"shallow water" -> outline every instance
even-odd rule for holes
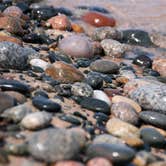
[[[146,30],[150,32],[154,31],[164,33],[165,35],[166,31],[165,29],[166,27],[166,0],[101,0],[73,0],[75,1],[69,0],[45,0],[47,4],[52,5],[58,7],[62,6],[65,7],[72,9],[76,6],[80,5],[95,6],[100,6],[105,8],[109,10],[113,16],[117,19],[117,27],[122,29],[133,28],[142,29]]]

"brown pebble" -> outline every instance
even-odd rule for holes
[[[72,161],[68,160],[70,161],[62,161],[58,162],[54,165],[52,166],[83,166],[85,165],[81,163],[76,161]]]
[[[108,159],[100,157],[95,157],[97,158],[94,158],[88,161],[86,165],[87,166],[112,166],[112,164]]]
[[[2,35],[0,35],[0,42],[6,41],[15,43],[19,45],[22,45],[22,41],[21,40],[14,37]]]
[[[71,25],[74,32],[80,33],[84,33],[84,31],[83,26],[82,28],[79,24],[73,23],[71,24],[73,25]]]

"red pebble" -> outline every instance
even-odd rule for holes
[[[89,23],[90,24],[97,27],[108,26],[114,27],[116,23],[115,19],[111,17],[107,17],[106,15],[101,14],[97,12],[90,12],[86,13],[86,14],[82,16],[82,20],[85,22]]]

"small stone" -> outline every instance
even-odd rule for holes
[[[107,158],[107,159],[111,161],[115,164],[129,163],[134,157],[135,155],[135,151],[131,148],[127,147],[129,146],[124,145],[112,144],[104,143],[102,144],[93,144],[89,146],[86,152],[88,158],[101,157]]]
[[[69,56],[76,58],[90,58],[94,56],[93,51],[93,46],[91,42],[89,41],[87,37],[79,35],[72,35],[64,38],[60,41],[58,46],[61,51]]]
[[[159,113],[151,111],[143,111],[139,113],[139,115],[140,119],[149,124],[151,124],[157,127],[164,129],[166,129],[166,115]]]
[[[109,105],[105,102],[101,100],[90,97],[83,97],[82,101],[81,99],[80,105],[84,108],[91,110],[95,112],[102,112],[108,114],[110,114],[110,109]]]
[[[84,33],[84,30],[82,26],[76,23],[72,23],[71,27],[72,25],[72,30],[77,33]]]
[[[82,134],[80,135],[79,136],[77,132],[72,132],[71,130],[61,129],[47,129],[37,132],[36,131],[28,141],[28,148],[31,155],[36,159],[38,159],[47,162],[55,162],[61,160],[69,160],[77,156],[79,151],[81,150],[81,146],[84,145],[85,143],[85,136]],[[82,141],[82,145],[80,143],[80,137]]]
[[[115,116],[115,117],[120,119],[126,122],[130,123],[134,125],[137,125],[139,120],[139,116],[137,111],[136,113],[136,111],[130,104],[123,102],[119,102],[112,104],[111,111],[111,115]]]
[[[52,166],[84,166],[84,164],[80,162],[69,160],[67,161],[60,161],[58,162],[54,165]]]
[[[0,42],[0,67],[9,69],[24,70],[28,68],[29,64],[29,60],[33,58],[38,58],[39,56],[39,54],[34,50],[30,48],[25,48],[21,47],[18,45],[14,43],[8,42]]]
[[[101,27],[94,29],[94,30],[92,34],[92,39],[94,40],[101,41],[105,39],[112,39],[116,40],[120,39],[122,34],[118,30],[111,27]]]
[[[107,159],[103,157],[96,157],[92,159],[87,162],[86,166],[113,166],[111,162]]]
[[[105,15],[98,12],[88,12],[86,13],[82,16],[82,20],[85,22],[97,27],[108,26],[114,27],[116,23],[115,19],[110,17],[108,17]]]
[[[139,112],[143,111],[142,110],[138,103],[131,99],[124,96],[116,95],[112,97],[112,103],[117,103],[121,102],[126,103],[130,105],[132,106],[130,107],[133,107],[135,111],[139,113]]]
[[[0,113],[1,113],[7,109],[16,105],[16,102],[14,98],[2,92],[0,92]]]
[[[0,42],[5,42],[3,41],[12,42],[18,44],[18,45],[22,46],[22,41],[20,39],[13,37],[10,36],[0,35]]]
[[[27,115],[22,119],[21,124],[25,129],[31,130],[35,130],[43,128],[49,125],[51,120],[52,120],[52,118],[51,114],[50,114],[46,112],[42,111],[43,112],[37,112],[31,113]]]
[[[53,29],[64,30],[71,30],[71,23],[67,16],[60,14],[62,15],[55,16],[49,19],[47,22],[51,25]]]
[[[97,60],[93,62],[92,62],[90,66],[90,69],[94,71],[103,73],[108,74],[113,74],[118,72],[119,68],[119,66],[114,62],[107,60]]]
[[[3,12],[3,14],[9,16],[16,17],[20,18],[23,14],[22,10],[18,7],[16,6],[10,6],[6,8]]]
[[[84,83],[77,82],[73,84],[71,88],[71,91],[73,95],[78,96],[91,97],[93,94],[93,90],[88,84]]]
[[[166,77],[166,71],[165,73],[166,69],[166,59],[157,59],[153,61],[153,67],[152,65],[153,70],[154,70],[160,73],[161,76]]]
[[[32,101],[33,105],[39,109],[40,110],[44,110],[50,112],[57,112],[61,111],[61,105],[58,104],[58,103],[51,101],[51,100],[41,96],[37,96],[33,98]]]
[[[145,143],[153,147],[162,148],[164,148],[166,144],[166,142],[165,137],[159,133],[156,129],[152,128],[145,128],[141,129],[140,133],[141,137]]]
[[[83,80],[84,79],[84,75],[77,69],[71,65],[68,64],[63,62],[58,61],[56,62],[51,66],[47,68],[45,72],[46,72],[46,74],[50,76],[56,80],[57,80],[63,83],[68,83],[79,82]]]
[[[93,98],[95,98],[101,100],[105,102],[110,106],[111,104],[110,98],[108,97],[106,93],[100,90],[94,90],[93,93]]]
[[[27,104],[22,104],[17,106],[16,106],[5,110],[2,114],[1,117],[5,118],[6,119],[14,121],[16,123],[20,122],[25,116],[32,112],[31,106],[30,108]]]
[[[165,166],[166,164],[166,162],[164,161],[157,161],[159,162],[154,162],[150,164],[147,165],[149,166]]]
[[[101,41],[101,45],[104,50],[105,54],[105,55],[117,58],[121,58],[125,52],[126,50],[127,52],[127,46],[123,44],[122,44],[119,42],[115,40],[111,39],[105,39]]]

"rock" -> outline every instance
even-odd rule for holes
[[[115,164],[122,164],[130,162],[133,158],[134,158],[135,154],[134,150],[130,148],[125,145],[112,144],[104,143],[102,144],[93,144],[89,146],[86,152],[86,154],[90,159],[96,157],[102,157],[106,158],[111,161]],[[116,154],[116,155],[113,154],[117,153]]]
[[[78,96],[91,97],[93,94],[93,90],[88,84],[84,83],[77,82],[73,84],[71,88],[71,91],[73,95]]]
[[[72,23],[71,27],[72,25],[72,30],[77,33],[84,33],[84,28],[80,25],[76,23]]]
[[[84,79],[84,75],[77,69],[71,65],[68,64],[63,62],[58,61],[56,62],[51,66],[46,69],[45,73],[50,76],[54,79],[59,81],[63,83],[68,83],[79,82],[83,80]]]
[[[0,42],[5,42],[3,41],[12,42],[18,44],[18,45],[22,46],[22,41],[20,39],[13,37],[10,36],[0,35]]]
[[[0,105],[1,105],[0,109],[0,113],[1,113],[7,109],[16,105],[16,102],[14,98],[2,92],[0,92]]]
[[[98,27],[100,28],[95,28],[92,34],[92,39],[94,40],[101,41],[105,39],[112,39],[116,40],[120,39],[122,35],[121,32],[118,31],[118,30],[111,27]]]
[[[161,76],[166,77],[166,71],[165,73],[166,69],[166,59],[155,59],[153,62],[153,67],[152,65],[153,70],[155,70],[160,73]]]
[[[53,29],[64,30],[64,31],[67,30],[71,30],[71,23],[67,16],[65,15],[60,15],[52,17],[47,21],[46,25],[47,23],[50,24]]]
[[[84,164],[80,162],[69,160],[67,161],[60,161],[58,162],[54,165],[52,166],[84,166]]]
[[[27,85],[16,80],[2,79],[0,79],[0,86],[1,90],[6,91],[16,91],[21,93],[26,94],[30,92],[30,87]]]
[[[7,109],[2,113],[1,117],[5,118],[6,119],[14,121],[16,123],[20,122],[24,117],[32,112],[32,110],[30,106],[29,107],[26,103],[24,104],[23,104]]]
[[[43,112],[37,112],[31,113],[27,115],[23,118],[21,122],[21,127],[22,125],[25,129],[32,130],[36,130],[47,127],[50,123],[50,122],[52,119],[52,115],[46,112],[42,111]]]
[[[23,14],[22,10],[18,7],[16,6],[10,6],[6,8],[3,12],[4,15],[15,17],[21,18],[21,17]]]
[[[126,122],[130,123],[134,125],[137,125],[139,120],[139,116],[137,111],[136,113],[136,110],[129,104],[125,102],[119,102],[112,104],[111,111],[111,115],[115,116],[115,117],[120,119]]]
[[[157,127],[164,129],[166,129],[166,115],[159,113],[151,111],[143,111],[139,113],[139,115],[140,119],[149,124],[151,124]]]
[[[114,62],[107,60],[97,60],[93,62],[90,64],[90,69],[94,71],[103,73],[108,74],[113,74],[118,72],[119,68],[119,66]]]
[[[93,98],[95,98],[101,100],[105,102],[110,106],[111,104],[111,102],[108,96],[107,95],[107,94],[100,90],[94,90],[93,93]]]
[[[28,68],[29,64],[29,60],[33,58],[38,58],[39,56],[39,54],[34,50],[30,48],[25,48],[21,47],[18,45],[14,43],[8,42],[0,42],[0,67],[9,69],[24,70]]]
[[[114,27],[116,23],[115,19],[110,17],[107,17],[106,15],[96,12],[89,12],[85,13],[82,17],[82,20],[87,23],[92,25],[96,27],[109,26]]]
[[[121,102],[126,103],[130,105],[132,106],[130,107],[133,107],[135,111],[139,113],[139,111],[140,113],[142,109],[141,108],[138,103],[131,99],[124,96],[116,95],[112,97],[112,103],[117,103]]]
[[[131,98],[139,103],[139,105],[145,109],[154,110],[158,110],[158,111],[163,113],[166,114],[166,86],[164,85],[159,85],[151,84],[150,86],[148,85],[142,86],[138,88],[130,94],[130,98]]]
[[[61,51],[69,56],[76,58],[90,58],[94,56],[93,51],[93,46],[91,42],[89,41],[87,37],[79,35],[73,35],[66,37],[61,40],[58,45],[58,46]]]
[[[87,162],[86,166],[113,166],[111,162],[111,161],[108,160],[108,159],[101,157],[96,157],[92,159]]]
[[[82,134],[81,137],[77,134],[76,133],[78,132],[73,132],[69,130],[63,129],[47,129],[34,133],[32,136],[28,141],[28,148],[31,155],[36,159],[38,159],[47,162],[53,162],[61,160],[69,160],[77,156],[78,152],[81,150],[80,137],[83,142],[81,143],[85,144],[85,138]]]
[[[44,110],[50,112],[57,112],[61,111],[61,105],[58,104],[58,103],[51,101],[51,100],[41,96],[37,96],[33,98],[32,101],[33,105],[39,109],[40,110]]]
[[[166,144],[166,142],[165,137],[159,133],[156,129],[152,128],[144,128],[142,129],[141,129],[140,133],[141,137],[145,143],[149,145],[150,146],[160,148],[164,148]]]
[[[154,162],[150,164],[147,165],[149,166],[165,166],[166,164],[166,162],[164,161],[157,161],[159,162]]]
[[[95,112],[102,112],[108,114],[110,114],[110,109],[109,105],[105,102],[101,100],[90,97],[84,97],[81,101],[80,103],[81,107],[91,110]]]
[[[125,52],[126,50],[127,52],[127,46],[123,44],[122,44],[119,42],[115,40],[111,39],[105,39],[101,41],[101,45],[104,50],[105,54],[105,55],[117,58],[121,58]]]
[[[148,33],[142,30],[138,30],[130,29],[128,30],[124,30],[122,35],[123,35],[122,43],[123,41],[123,43],[132,44],[136,45],[143,46],[147,47],[153,45]]]

